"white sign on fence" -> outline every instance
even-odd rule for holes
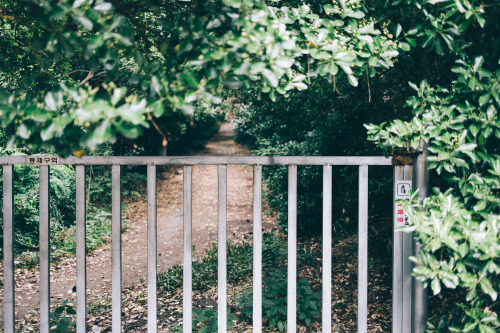
[[[408,225],[408,218],[407,214],[404,210],[403,205],[399,200],[404,200],[409,201],[412,182],[408,180],[396,180],[395,197],[395,219],[394,224],[396,228],[401,226]]]

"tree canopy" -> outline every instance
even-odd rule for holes
[[[6,1],[2,3],[2,45],[6,46],[2,53],[0,106],[3,118],[2,125],[17,144],[39,147],[55,147],[58,153],[68,155],[84,146],[92,146],[115,138],[118,133],[135,139],[155,118],[174,112],[192,113],[197,102],[220,103],[223,90],[256,84],[273,98],[278,94],[289,94],[293,89],[304,90],[316,77],[327,77],[334,85],[336,79],[347,78],[354,87],[366,70],[372,77],[378,68],[389,68],[398,54],[398,44],[388,30],[376,28],[374,19],[367,16],[361,3],[357,1],[323,4],[315,3],[316,11],[304,4],[296,8],[267,6],[264,2],[242,1],[175,1],[169,2],[147,1]],[[401,47],[407,48],[408,44],[402,42]]]

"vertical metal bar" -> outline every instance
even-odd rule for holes
[[[296,332],[296,277],[297,273],[296,256],[297,234],[297,165],[289,165],[288,170],[288,259],[287,264],[288,262],[287,305],[287,332]]]
[[[39,189],[40,193],[39,210],[39,224],[40,270],[40,333],[50,333],[50,195],[49,191],[50,185],[50,171],[49,166],[41,165],[39,168]]]
[[[76,165],[76,287],[76,305],[77,303],[76,328],[76,332],[86,332],[86,267],[86,195],[85,172],[85,165]]]
[[[253,333],[262,333],[262,165],[255,165],[253,169]]]
[[[414,278],[413,279],[412,315],[412,333],[418,333],[425,332],[426,328],[427,312],[427,303],[428,293],[427,288],[424,288],[422,282]],[[415,168],[414,168],[416,184],[414,187],[418,188],[419,192],[419,198],[424,200],[428,195],[428,191],[429,175],[427,163],[427,144],[423,141],[420,148],[422,153],[417,156],[414,162]],[[420,245],[413,239],[413,255],[417,257],[419,256]]]
[[[403,311],[402,307],[403,295],[402,283],[403,279],[403,235],[401,231],[396,231],[396,224],[394,221],[393,242],[393,276],[392,299],[392,333],[405,333],[402,329],[403,325]],[[396,165],[394,168],[394,186],[393,184],[394,192],[393,201],[396,201],[396,181],[404,179],[404,166]],[[395,221],[396,212],[395,208],[393,214]]]
[[[411,332],[412,318],[412,278],[411,274],[413,265],[409,258],[412,256],[412,246],[413,238],[411,233],[401,233],[402,241],[402,281],[401,279],[402,287],[402,333]],[[404,180],[412,180],[412,166],[406,164],[403,174]]]
[[[227,165],[218,165],[218,332],[226,333],[227,329],[227,273],[226,268],[227,252],[226,243],[227,234],[226,236],[227,224]]]
[[[187,165],[184,166],[183,183],[183,329],[184,333],[192,333],[192,166]]]
[[[3,234],[4,264],[4,333],[14,333],[15,323],[15,297],[14,274],[15,265],[14,264],[14,225],[13,202],[13,165],[3,165]]]
[[[157,271],[157,201],[156,192],[157,188],[156,181],[156,165],[147,165],[147,188],[148,210],[147,230],[148,246],[147,255],[148,253],[148,272],[147,276],[148,280],[148,333],[156,333],[157,329],[157,290],[156,292],[157,285],[156,281]]]
[[[367,296],[368,274],[368,165],[361,165],[359,168],[359,206],[358,237],[358,333],[367,333]]]
[[[323,168],[323,260],[322,283],[322,328],[323,332],[331,332],[332,330],[332,279],[332,165],[325,165]]]
[[[121,333],[121,309],[122,267],[121,228],[121,188],[120,184],[121,174],[121,166],[116,164],[112,166],[112,332],[117,333]]]

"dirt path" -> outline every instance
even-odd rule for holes
[[[157,185],[158,239],[158,272],[163,271],[182,261],[182,167],[177,167],[158,169]],[[217,235],[217,166],[193,166],[193,243],[196,257],[200,255],[207,246],[216,241]],[[124,288],[147,278],[147,243],[146,228],[147,211],[146,198],[139,197],[123,203],[126,207],[123,216],[127,221],[128,231],[122,235],[122,276]],[[228,218],[228,240],[234,240],[249,237],[252,227],[252,168],[247,166],[228,166]],[[39,281],[37,273],[24,269],[16,269],[16,314],[17,324],[27,329],[31,328],[36,331],[38,318],[29,313],[38,311],[38,289]],[[110,299],[111,289],[111,251],[110,244],[92,253],[87,259],[87,282],[88,304],[97,299]],[[73,290],[75,285],[76,267],[74,258],[68,258],[51,269],[51,292],[52,304],[56,305],[64,299],[74,302],[75,296]],[[208,143],[205,149],[194,155],[249,155],[248,149],[235,143],[231,124],[223,123],[219,132]]]

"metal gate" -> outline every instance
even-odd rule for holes
[[[49,165],[54,164],[74,165],[76,170],[76,258],[77,265],[76,282],[76,332],[86,332],[86,238],[85,165],[112,165],[112,332],[121,332],[121,212],[120,171],[122,165],[147,165],[147,199],[148,275],[147,282],[148,304],[148,333],[156,332],[157,326],[156,279],[157,272],[156,205],[156,167],[160,165],[184,166],[183,186],[183,332],[192,332],[192,165],[218,165],[218,244],[226,244],[227,165],[249,165],[253,167],[253,332],[262,333],[262,165],[288,165],[288,251],[287,332],[296,332],[297,230],[297,165],[323,165],[323,199],[322,322],[323,332],[331,332],[332,328],[332,191],[332,166],[359,166],[358,297],[358,313],[357,322],[358,332],[367,332],[368,284],[368,166],[394,165],[394,182],[416,179],[413,186],[421,189],[420,195],[425,195],[427,178],[424,157],[418,154],[414,172],[412,166],[413,160],[389,157],[294,157],[282,156],[234,157],[212,156],[180,157],[92,157],[74,158],[10,156],[0,156],[0,162],[3,166],[4,280],[4,333],[14,333],[15,323],[13,234],[14,229],[13,208],[13,165],[26,164],[39,164],[40,209],[40,333],[50,332],[50,290],[49,203]],[[416,249],[411,235],[394,231],[393,296],[393,333],[424,332],[426,316],[426,293],[422,286],[410,276],[412,265],[408,258]],[[226,332],[227,304],[226,246],[218,246],[218,332]]]

